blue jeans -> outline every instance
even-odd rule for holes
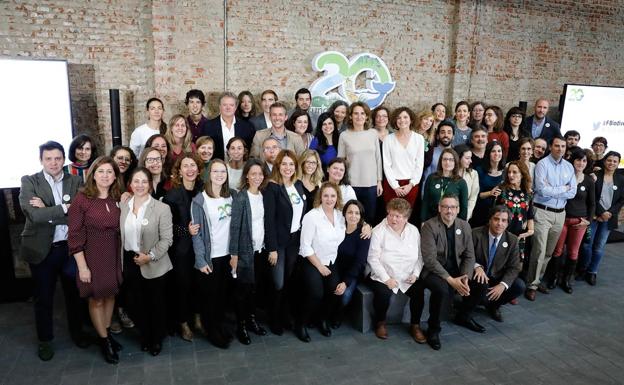
[[[356,280],[351,283],[351,284],[347,286],[341,298],[341,302],[342,306],[347,306],[350,302],[353,295],[358,285],[358,281]]]
[[[610,233],[607,222],[592,221],[590,226],[591,232],[591,239],[589,243],[582,243],[582,258],[581,267],[590,273],[597,273],[598,267],[604,254],[604,250]]]
[[[357,199],[363,204],[364,210],[365,221],[372,226],[374,225],[374,219],[376,210],[377,198],[377,185],[369,187],[353,187],[356,194]]]

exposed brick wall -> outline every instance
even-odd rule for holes
[[[212,97],[223,89],[225,83],[235,93],[247,88],[257,94],[264,88],[273,87],[282,99],[292,104],[294,90],[309,85],[319,76],[312,72],[310,61],[316,53],[332,48],[348,56],[369,50],[385,60],[398,86],[386,101],[390,106],[407,105],[420,109],[440,100],[452,105],[460,99],[483,99],[507,108],[521,100],[532,101],[543,94],[556,104],[564,82],[624,85],[624,42],[623,13],[620,0],[556,0],[547,2],[528,0],[492,1],[428,1],[396,0],[388,1],[342,0],[323,2],[304,0],[229,0],[227,10],[227,55],[224,67],[224,36],[223,0],[116,0],[88,3],[75,0],[9,0],[0,3],[0,55],[9,57],[64,58],[70,62],[74,122],[79,132],[99,132],[100,140],[110,143],[108,88],[119,88],[121,92],[124,141],[128,141],[130,131],[145,120],[145,100],[154,95],[164,99],[167,119],[173,114],[184,110],[183,97],[188,88],[200,88]],[[209,115],[216,113],[215,98],[210,97]]]

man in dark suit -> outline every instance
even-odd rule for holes
[[[464,297],[454,322],[457,324],[478,332],[482,332],[486,330],[471,318],[471,312],[475,307],[484,302],[487,309],[493,319],[499,322],[504,321],[499,308],[504,304],[521,295],[525,289],[525,284],[518,276],[521,269],[517,236],[506,230],[509,223],[511,212],[504,206],[500,205],[492,208],[489,214],[489,221],[487,225],[473,229],[472,236],[476,260],[473,279],[470,283],[470,296]]]
[[[54,350],[52,344],[53,336],[53,303],[57,277],[60,278],[65,298],[68,321],[71,337],[78,346],[83,348],[89,345],[82,331],[81,304],[76,284],[76,265],[74,259],[70,256],[67,243],[67,211],[81,183],[81,178],[63,172],[65,153],[63,147],[57,142],[49,141],[40,146],[40,159],[43,169],[40,173],[22,177],[19,198],[20,205],[26,219],[23,231],[20,254],[25,261],[29,263],[34,285],[34,303],[36,324],[39,343],[38,355],[41,360],[47,361],[53,358]]]
[[[544,98],[540,98],[535,102],[534,111],[534,115],[528,117],[524,123],[526,132],[530,132],[533,139],[544,138],[549,145],[553,137],[561,135],[559,124],[546,116],[549,109],[549,101]]]
[[[253,127],[249,122],[242,120],[236,120],[235,116],[238,100],[236,95],[230,92],[225,92],[219,96],[219,103],[220,115],[208,121],[201,135],[209,135],[214,141],[214,149],[213,158],[225,160],[225,149],[229,140],[234,137],[240,137],[245,141],[248,152],[251,147],[255,131]]]
[[[268,128],[272,126],[270,118],[270,108],[278,99],[277,94],[272,89],[268,89],[263,91],[261,95],[261,105],[263,112],[249,120],[254,127],[256,131]]]
[[[457,217],[459,210],[459,200],[457,196],[451,195],[445,195],[440,201],[438,207],[439,215],[430,219],[423,224],[421,234],[421,249],[424,263],[424,267],[415,285],[419,295],[415,296],[417,300],[417,313],[415,319],[420,319],[424,305],[424,288],[431,290],[427,336],[427,343],[435,350],[439,350],[441,346],[439,336],[440,328],[440,316],[443,298],[450,295],[449,287],[463,296],[470,296],[469,278],[472,277],[475,263],[474,250],[470,225],[465,221]]]

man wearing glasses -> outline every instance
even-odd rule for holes
[[[463,296],[470,295],[469,279],[473,276],[475,260],[471,229],[469,223],[457,217],[459,210],[459,198],[454,195],[446,195],[439,201],[437,216],[428,220],[423,224],[421,234],[421,247],[424,264],[424,268],[415,284],[417,304],[416,319],[420,319],[424,305],[424,288],[430,289],[431,294],[430,298],[427,343],[435,350],[439,350],[441,346],[439,335],[441,329],[440,324],[440,317],[443,300],[451,296],[452,292],[456,291]],[[462,325],[476,331],[483,328],[472,319],[467,319]]]

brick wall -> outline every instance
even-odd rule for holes
[[[62,58],[69,60],[74,121],[77,131],[96,133],[102,142],[110,143],[108,88],[121,89],[122,119],[126,142],[132,129],[145,121],[145,100],[154,95],[164,99],[167,119],[173,114],[184,110],[183,97],[188,88],[200,88],[213,97],[226,86],[235,93],[247,88],[257,94],[264,88],[273,87],[283,100],[291,103],[295,89],[310,84],[319,76],[312,72],[310,61],[316,53],[331,49],[338,50],[349,56],[364,51],[373,52],[384,59],[398,85],[386,101],[390,106],[407,105],[420,109],[437,100],[452,104],[462,99],[483,99],[507,108],[522,100],[532,101],[542,94],[556,103],[565,82],[624,85],[624,34],[621,2],[617,0],[558,0],[545,2],[528,0],[492,1],[430,1],[396,0],[389,1],[339,0],[327,2],[305,0],[229,0],[225,25],[223,2],[215,0],[112,0],[104,2],[85,2],[74,0],[7,0],[0,3],[0,54],[7,57]],[[210,97],[209,115],[216,113],[215,98]],[[224,26],[227,26],[227,55],[224,60]]]

